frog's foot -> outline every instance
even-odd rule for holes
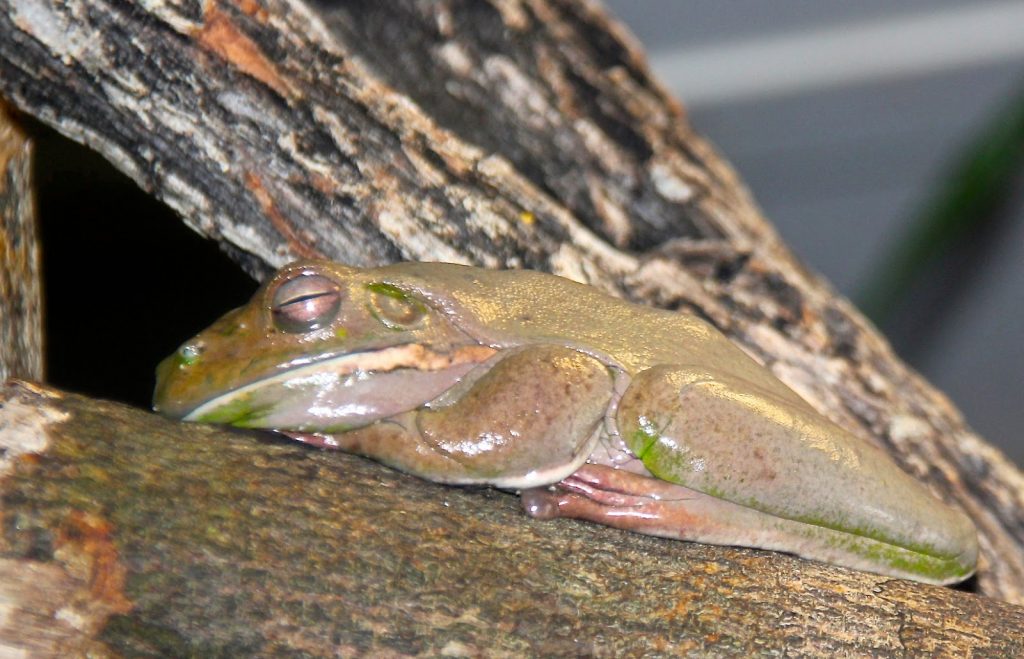
[[[709,541],[703,530],[708,524],[707,500],[718,501],[708,496],[690,489],[653,478],[605,466],[587,464],[551,488],[536,488],[521,491],[522,506],[530,516],[540,519],[551,519],[563,517],[582,519],[646,534],[672,538]]]

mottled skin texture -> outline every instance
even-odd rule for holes
[[[522,491],[526,511],[539,517],[573,516],[663,537],[775,549],[856,568],[937,583],[957,582],[973,573],[977,551],[975,528],[963,514],[938,502],[883,454],[827,420],[712,327],[698,318],[631,305],[565,279],[528,271],[490,271],[447,264],[407,263],[363,271],[320,260],[289,265],[263,286],[247,306],[229,313],[161,364],[154,407],[163,413],[187,419],[277,429],[314,444],[350,450],[427,479],[456,484],[488,484]]]

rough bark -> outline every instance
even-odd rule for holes
[[[144,187],[179,211],[190,227],[221,240],[254,275],[299,256],[323,255],[359,265],[404,258],[468,262],[494,267],[532,267],[579,279],[634,300],[699,313],[718,326],[831,419],[889,450],[904,467],[969,512],[981,532],[980,593],[1024,602],[1024,475],[968,428],[952,404],[898,359],[874,329],[844,300],[794,259],[756,208],[731,170],[689,127],[680,106],[651,79],[639,48],[591,2],[564,0],[354,3],[310,7],[296,0],[129,2],[118,0],[0,0],[0,92],[18,107],[98,150]]]
[[[0,381],[13,377],[40,379],[43,375],[41,281],[35,210],[32,185],[32,143],[5,105],[0,101]]]
[[[957,591],[874,576],[767,552],[706,546],[634,535],[572,520],[535,521],[520,512],[516,497],[491,490],[444,487],[401,474],[353,456],[310,448],[271,434],[233,432],[174,423],[132,408],[11,381],[0,393],[7,424],[1,434],[4,515],[0,594],[29,604],[8,611],[0,628],[0,648],[30,650],[34,656],[82,653],[160,656],[407,655],[524,656],[752,655],[756,653],[826,656],[1020,656],[1024,651],[1024,608]],[[47,590],[60,594],[59,605],[38,599]]]

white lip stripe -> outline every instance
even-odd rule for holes
[[[195,421],[208,413],[241,397],[270,385],[279,384],[285,381],[330,372],[343,376],[358,371],[388,371],[404,368],[426,371],[440,370],[468,362],[479,363],[492,356],[497,350],[486,346],[475,345],[459,348],[449,353],[440,353],[432,351],[419,344],[405,344],[374,351],[351,353],[285,371],[227,392],[200,405],[184,417],[184,421]]]

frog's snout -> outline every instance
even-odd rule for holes
[[[202,355],[206,347],[204,342],[200,340],[194,340],[183,345],[171,355],[166,358],[159,363],[156,370],[156,382],[153,399],[153,410],[169,416],[182,417],[189,411],[183,408],[187,405],[180,395],[176,396],[174,392],[182,390],[182,382],[190,379],[190,373],[201,360]]]

